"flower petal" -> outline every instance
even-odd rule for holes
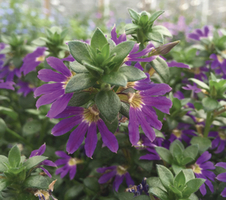
[[[130,143],[131,141],[132,145],[136,145],[138,142],[140,137],[139,134],[139,125],[136,115],[136,110],[132,107],[130,107],[129,114],[129,123],[128,125],[129,135]]]
[[[103,174],[99,179],[98,182],[99,184],[103,184],[110,180],[112,178],[116,175],[116,170]]]
[[[45,84],[37,88],[34,92],[34,97],[40,96],[40,95],[44,94],[53,93],[51,92],[56,91],[62,88],[62,84],[60,83],[55,83],[51,84]]]
[[[122,176],[118,175],[116,175],[113,185],[113,188],[116,189],[114,190],[118,192],[119,187],[123,181],[124,177],[122,174]]]
[[[67,80],[67,78],[63,75],[59,73],[52,71],[54,70],[48,69],[42,69],[37,73],[40,75],[36,76],[41,80],[45,82],[53,81],[58,82],[63,82]]]
[[[91,158],[93,154],[96,147],[97,142],[98,138],[97,140],[97,134],[96,125],[94,122],[89,126],[85,142],[85,151],[87,156]]]
[[[76,170],[77,166],[75,165],[72,167],[71,168],[69,172],[69,176],[71,181],[73,179],[76,173]]]

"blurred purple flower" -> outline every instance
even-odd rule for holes
[[[48,117],[53,118],[64,110],[73,95],[73,93],[65,93],[65,88],[68,82],[73,76],[73,75],[68,68],[64,65],[63,61],[57,58],[53,57],[49,57],[46,59],[48,64],[54,69],[60,72],[61,73],[58,73],[50,69],[41,69],[38,73],[38,78],[43,81],[47,82],[52,81],[56,82],[57,83],[45,84],[39,87],[35,90],[34,95],[36,97],[42,95],[38,100],[36,103],[36,107],[38,108],[43,105],[49,104],[53,102],[52,106],[47,114]]]
[[[23,94],[24,98],[25,97],[29,94],[27,93],[33,92],[35,92],[33,91],[37,88],[35,86],[28,82],[24,82],[20,80],[19,81],[16,86],[18,86],[21,88],[16,92],[19,94]]]
[[[223,78],[226,78],[226,59],[225,59],[219,55],[213,54],[211,54],[210,57],[210,59],[212,59],[211,65],[211,69],[215,70],[216,74],[220,74],[219,75],[223,73]]]
[[[57,169],[56,171],[56,175],[60,174],[61,179],[62,178],[64,177],[69,173],[70,180],[72,180],[74,177],[76,173],[77,164],[79,164],[83,162],[82,160],[68,156],[65,152],[61,151],[56,151],[55,153],[58,157],[62,157],[54,162],[57,166],[64,165],[63,167]]]
[[[226,172],[220,174],[215,178],[218,180],[222,182],[226,182]],[[226,169],[226,163],[224,162],[220,162],[215,165],[216,166],[221,167],[225,169]],[[221,194],[222,197],[226,197],[226,189],[225,187]]]
[[[61,113],[54,118],[65,118],[53,127],[52,132],[53,136],[59,136],[64,134],[69,131],[76,126],[78,127],[73,131],[71,133],[69,137],[66,149],[68,153],[72,154],[77,150],[82,143],[84,139],[86,132],[87,134],[85,141],[85,152],[88,157],[92,157],[93,154],[96,147],[97,141],[97,126],[98,128],[104,144],[108,147],[111,151],[116,153],[118,149],[118,143],[116,138],[113,133],[110,132],[104,122],[99,116],[99,110],[94,106],[87,109],[80,107],[68,107]]]
[[[113,184],[113,187],[115,191],[118,191],[119,187],[122,183],[124,178],[126,179],[127,186],[129,187],[133,185],[134,185],[134,181],[132,179],[130,175],[127,171],[127,168],[123,166],[119,165],[118,166],[114,166],[99,168],[97,170],[98,173],[102,173],[103,175],[98,179],[99,184],[103,184],[107,182],[114,177],[115,177]]]
[[[146,178],[144,178],[141,183],[142,184],[140,184],[137,186],[132,186],[131,188],[127,188],[126,191],[132,193],[134,193],[134,197],[137,196],[141,195],[144,190],[145,194],[149,196],[149,191],[148,193],[149,187],[149,186],[146,181]]]
[[[15,88],[13,86],[15,83],[11,81],[4,82],[3,80],[0,80],[0,88],[3,89],[7,89],[14,90]]]
[[[57,167],[57,165],[53,162],[49,160],[45,160],[39,164],[38,167],[39,168],[41,168],[51,179],[52,175],[44,168],[40,166],[43,165],[54,167]],[[43,144],[39,149],[32,151],[30,156],[29,158],[36,156],[40,156],[44,153],[46,148],[46,144]]]
[[[16,76],[19,78],[21,77],[21,74],[20,69],[16,68],[14,68],[16,67],[12,64],[4,66],[0,66],[0,79],[1,79],[6,77],[6,81],[13,81],[15,75]]]
[[[210,31],[209,30],[208,26],[205,26],[203,30],[203,31],[200,29],[196,29],[194,33],[189,34],[189,36],[188,37],[195,40],[200,41],[200,39],[204,37],[208,37]]]
[[[222,129],[216,132],[217,131],[210,131],[208,136],[211,137],[215,137],[215,138],[212,142],[212,149],[218,148],[217,149],[215,152],[216,153],[220,153],[225,149],[226,143],[226,133],[224,133],[224,131],[226,127],[223,127]]]
[[[23,71],[24,75],[25,75],[34,70],[40,63],[44,61],[45,57],[45,52],[47,48],[45,47],[38,47],[35,51],[26,55],[23,60],[23,64],[20,69],[21,74]]]
[[[214,192],[214,188],[211,182],[212,180],[213,182],[215,178],[215,174],[211,171],[208,170],[214,170],[215,168],[214,164],[212,162],[208,161],[211,157],[211,154],[207,151],[205,151],[197,160],[195,164],[193,166],[192,164],[192,169],[195,174],[196,178],[201,178],[206,179],[205,183],[202,184],[200,188],[200,191],[204,197],[205,193],[206,195],[206,189],[205,184],[208,186],[211,192]]]
[[[194,83],[193,86],[189,84],[185,85],[187,86],[181,87],[185,90],[190,90],[194,92],[195,93],[200,93],[202,90],[196,86],[198,85]]]

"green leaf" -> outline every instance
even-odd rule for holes
[[[88,177],[84,179],[83,182],[86,187],[95,192],[98,192],[100,189],[97,178],[93,177]]]
[[[192,169],[183,169],[184,177],[185,175],[186,182],[190,181],[191,179],[195,179],[195,177],[194,173]]]
[[[111,57],[113,54],[117,54],[116,55],[113,60],[114,63],[118,63],[121,64],[128,55],[133,48],[135,43],[132,41],[127,41],[123,42],[119,44],[115,47],[112,50],[110,54]]]
[[[192,193],[189,198],[189,200],[199,200],[199,198],[193,193]]]
[[[140,18],[140,22],[139,23],[143,25],[146,25],[148,22],[149,17],[146,11],[142,11]]]
[[[162,79],[164,79],[162,80],[166,83],[168,82],[170,77],[170,73],[169,68],[165,60],[160,57],[157,57],[156,59],[150,62],[151,65]]]
[[[174,186],[172,185],[170,185],[169,188],[173,193],[180,197],[182,197],[182,192]]]
[[[104,70],[93,65],[88,63],[89,62],[83,61],[82,60],[82,64],[90,71],[91,70],[96,72],[100,74],[103,74],[104,72]]]
[[[1,138],[2,136],[5,132],[7,128],[7,125],[6,125],[4,120],[1,118],[0,119],[0,134]]]
[[[28,170],[36,166],[40,163],[47,159],[48,159],[48,157],[42,156],[34,156],[30,158],[23,163],[23,166],[25,166],[27,170]]]
[[[154,12],[151,16],[149,20],[149,24],[153,24],[156,19],[166,11],[157,11],[155,12]]]
[[[198,137],[192,137],[191,141],[189,142],[194,145],[197,144],[199,148],[199,153],[202,153],[211,147],[211,140],[207,139],[209,138],[200,137],[196,136]]]
[[[6,156],[0,155],[0,172],[3,172],[7,170],[7,168],[4,163],[8,163],[6,164],[10,163],[8,162],[8,158]]]
[[[101,91],[97,94],[95,98],[95,102],[100,112],[105,119],[110,122],[110,123],[114,121],[117,116],[121,106],[121,103],[119,98],[115,92],[110,90],[111,91]]]
[[[203,82],[197,79],[193,78],[189,78],[188,80],[190,80],[197,84],[198,85],[202,88],[209,91],[209,86]]]
[[[173,183],[173,185],[181,191],[182,191],[186,182],[186,178],[185,177],[184,172],[182,169],[177,175],[174,180]]]
[[[185,197],[189,197],[192,193],[196,192],[200,187],[206,180],[204,179],[198,178],[194,178],[196,179],[192,179],[187,182],[185,187],[183,191],[182,192],[183,196]]]
[[[21,154],[19,149],[17,145],[14,145],[9,152],[8,156],[8,160],[11,167],[14,168],[19,166],[21,159]]]
[[[218,101],[209,97],[206,97],[202,99],[202,103],[203,105],[205,110],[207,111],[211,111],[215,110],[218,106]]]
[[[68,189],[65,193],[64,199],[67,200],[72,200],[74,199],[83,192],[84,188],[84,185],[82,184],[77,184],[73,186]]]
[[[96,82],[98,80],[89,74],[83,73],[79,73],[81,74],[77,74],[71,78],[66,86],[65,91],[66,93],[70,93],[75,91],[79,91],[93,86]]]
[[[159,178],[160,177],[150,177],[149,179],[148,177],[146,181],[149,186],[149,188],[156,187],[157,187],[164,191],[167,191],[162,184]]]
[[[70,66],[71,70],[72,70],[77,73],[86,73],[90,72],[86,69],[87,68],[76,61],[72,61],[74,62],[70,62]]]
[[[121,106],[119,112],[123,115],[129,119],[129,111],[130,107],[129,104],[122,102],[121,101]]]
[[[88,44],[84,43],[80,41],[71,41],[69,42],[68,43],[69,49],[71,54],[75,59],[75,60],[81,64],[82,64],[82,61],[85,61],[90,63],[91,61],[91,60],[88,48]]]
[[[41,127],[41,123],[37,120],[33,120],[33,121],[26,122],[24,126],[23,127],[22,132],[23,130],[23,135],[26,136],[31,135],[40,131],[42,126]]]
[[[126,24],[125,27],[126,33],[133,31],[137,30],[135,29],[140,29],[141,27],[139,25],[130,23],[128,24]]]
[[[47,190],[49,186],[49,182],[47,178],[43,176],[39,175],[31,175],[33,176],[29,176],[25,181],[23,184],[24,187],[27,188],[31,188],[42,189]]]
[[[108,43],[106,38],[103,33],[99,28],[97,28],[94,33],[91,39],[91,47],[95,49],[95,50],[97,49],[101,50],[102,49],[104,45]]]
[[[169,150],[163,147],[157,147],[159,146],[155,147],[155,151],[156,150],[158,154],[162,159],[163,160],[170,164],[172,163],[173,159],[173,158]]]
[[[12,119],[16,120],[18,116],[18,114],[14,111],[12,109],[1,106],[0,107],[0,112],[1,114],[5,114],[12,118]]]
[[[183,144],[178,140],[175,140],[175,142],[174,140],[172,144],[171,142],[170,149],[169,147],[170,152],[174,157],[182,155],[184,148]]]
[[[9,184],[7,183],[5,179],[0,179],[0,192],[6,188]]]
[[[127,84],[127,80],[126,76],[119,72],[112,72],[112,73],[102,76],[102,82],[104,82],[112,85],[113,87],[113,85],[117,86],[121,86],[125,87]]]
[[[6,100],[6,101],[10,102],[10,99],[8,97],[1,95],[0,96],[0,101]]]
[[[158,32],[150,32],[146,35],[149,40],[157,42],[163,44],[164,39],[162,34],[161,34]]]
[[[156,32],[160,33],[160,34],[165,36],[172,37],[172,35],[169,30],[165,27],[160,25],[156,25],[158,26],[153,26],[151,30],[152,32]]]
[[[132,9],[128,9],[129,15],[130,13],[131,18],[138,22],[140,17],[140,16],[137,12]]]
[[[111,122],[107,121],[101,114],[100,116],[104,122],[110,132],[115,133],[117,131],[118,125],[118,117],[117,117]]]
[[[173,181],[174,177],[171,171],[167,168],[162,165],[157,165],[157,169],[158,175],[160,179],[160,180],[164,187],[168,190],[170,185],[173,185]]]
[[[126,200],[133,199],[134,195],[133,193],[125,192],[121,192],[123,193],[118,193],[116,194],[119,200]]]
[[[136,200],[150,200],[150,198],[146,195],[140,195],[134,198]]]
[[[149,191],[149,193],[153,194],[153,195],[158,197],[159,199],[164,200],[169,200],[168,196],[166,192],[157,187],[153,187],[155,188],[150,188]]]
[[[172,168],[175,174],[177,175],[180,171],[184,169],[184,166],[180,166],[174,163],[172,164]]]
[[[186,157],[190,157],[194,160],[195,160],[197,155],[198,155],[198,149],[199,151],[198,145],[191,145],[187,147],[183,153],[183,156]]]
[[[88,92],[75,92],[70,100],[68,104],[68,106],[74,106],[76,107],[81,106],[85,104],[90,100],[93,98],[94,94],[90,93],[92,92],[86,91]]]
[[[144,72],[140,70],[135,67],[131,66],[123,66],[119,68],[119,72],[124,75],[127,79],[128,82],[132,82],[144,79],[147,77],[145,73]]]

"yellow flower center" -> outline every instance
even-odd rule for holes
[[[70,80],[76,73],[72,71],[71,73],[72,75],[71,76],[67,78],[67,80],[63,82],[63,89],[65,89],[67,85]]]
[[[37,190],[39,191],[35,192],[34,196],[35,195],[37,198],[38,196],[41,197],[42,200],[50,200],[49,199],[49,195],[50,197],[49,192],[42,190]],[[44,195],[44,199],[43,198]]]
[[[140,94],[139,93],[139,92],[135,93],[129,93],[129,97],[128,101],[132,107],[137,109],[141,109],[144,104],[142,101],[142,98]]]
[[[189,70],[191,71],[191,72],[195,74],[200,74],[200,68],[196,67]]]
[[[125,174],[127,172],[127,168],[120,165],[118,166],[117,167],[117,174],[121,176]]]
[[[181,138],[182,133],[183,132],[178,129],[174,129],[172,133],[173,134],[178,138]]]
[[[198,124],[194,126],[196,127],[196,129],[200,136],[201,134],[202,136],[203,130],[203,125],[199,124],[201,125]]]
[[[226,140],[226,133],[222,131],[219,131],[218,134],[221,139],[222,140]]]
[[[88,124],[89,122],[89,126],[92,122],[97,122],[99,119],[99,111],[95,105],[94,106],[87,108],[89,109],[84,109],[83,114],[84,119],[82,120],[85,120]]]
[[[43,62],[45,60],[45,56],[43,54],[42,56],[36,57],[35,61],[38,62]]]
[[[199,123],[204,121],[204,119],[202,118],[195,117],[196,121]]]
[[[12,63],[9,67],[9,70],[12,71],[16,68],[15,67]]]
[[[32,84],[30,83],[29,82],[28,87],[32,89],[33,88],[34,88],[36,87]]]
[[[222,63],[224,59],[221,57],[223,56],[217,55],[217,58],[220,63]]]
[[[195,163],[196,164],[192,165],[192,169],[194,173],[199,174],[203,173],[201,172],[202,170],[202,167],[201,169],[199,165]]]
[[[68,162],[69,167],[70,166],[74,166],[83,162],[84,161],[76,158],[71,158]]]

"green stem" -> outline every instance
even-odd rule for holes
[[[33,148],[32,144],[22,137],[17,133],[8,128],[7,127],[6,131],[15,137],[22,141],[26,144],[33,150]]]
[[[208,113],[207,111],[207,116],[205,126],[204,133],[204,137],[208,137],[208,134],[213,120],[212,116],[212,112],[210,110]]]

